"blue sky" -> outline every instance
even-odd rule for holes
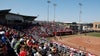
[[[64,22],[78,22],[79,20],[78,21],[79,17],[79,12],[80,8],[79,7],[79,2],[83,3],[82,4],[82,13],[81,22],[88,22],[86,23],[95,22],[100,22],[100,0],[49,0],[51,1],[50,6],[50,10],[49,8],[50,12],[49,14],[50,18],[49,16],[49,21],[53,21],[54,19],[54,7],[53,5],[54,3],[57,4],[56,8],[55,12],[56,11],[55,15],[56,15],[55,21]],[[37,16],[39,17],[35,19],[38,20],[47,21],[47,9],[48,7],[47,0],[0,0],[0,10],[5,9],[12,9],[11,12],[13,13],[17,13],[25,15],[36,16]]]

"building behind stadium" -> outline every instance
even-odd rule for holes
[[[100,22],[94,22],[93,25],[93,30],[95,31],[99,31],[100,33]]]

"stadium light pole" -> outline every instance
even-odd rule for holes
[[[53,25],[53,30],[55,33],[55,25],[56,27],[55,23],[56,15],[55,16],[56,12],[55,14],[56,10],[56,4],[55,3],[53,4],[54,8],[54,16],[53,23],[54,27]],[[56,33],[55,34],[54,36],[56,37]]]
[[[81,27],[81,23],[82,11],[82,3],[79,3],[80,10],[79,13],[79,33],[80,35]]]
[[[54,27],[53,28],[55,29],[55,18],[56,18],[55,14],[56,4],[53,4],[54,8],[54,17],[53,21]],[[56,30],[54,30],[54,31],[55,31]]]
[[[49,4],[52,2],[49,0],[46,2],[48,3],[47,14],[47,20],[49,23]]]
[[[53,5],[54,7],[54,24],[55,24],[56,16],[56,6],[58,5],[54,3]],[[60,40],[61,38],[61,32],[60,34]],[[55,26],[56,26],[57,25],[55,25]],[[61,27],[60,28],[61,30]],[[56,35],[55,34],[55,36],[56,36]]]

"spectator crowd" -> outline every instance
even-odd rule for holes
[[[66,46],[62,44],[56,42],[50,41],[45,38],[47,36],[42,36],[42,37],[40,36],[44,34],[48,35],[52,35],[52,32],[55,31],[59,31],[59,29],[62,29],[57,26],[53,29],[52,28],[50,25],[51,24],[44,25],[43,23],[42,26],[36,26],[32,27],[32,26],[28,28],[30,29],[25,29],[21,31],[19,31],[15,29],[10,28],[5,26],[0,25],[0,56],[92,56],[92,54],[76,49],[72,48],[73,47]]]

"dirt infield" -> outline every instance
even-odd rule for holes
[[[67,46],[71,46],[71,47],[83,50],[91,53],[96,55],[100,56],[100,38],[99,37],[87,36],[73,35],[71,36],[65,36],[61,37],[62,39],[62,40],[58,38],[60,37],[56,37],[59,39],[58,40],[54,40],[54,39],[52,40],[58,42]]]

